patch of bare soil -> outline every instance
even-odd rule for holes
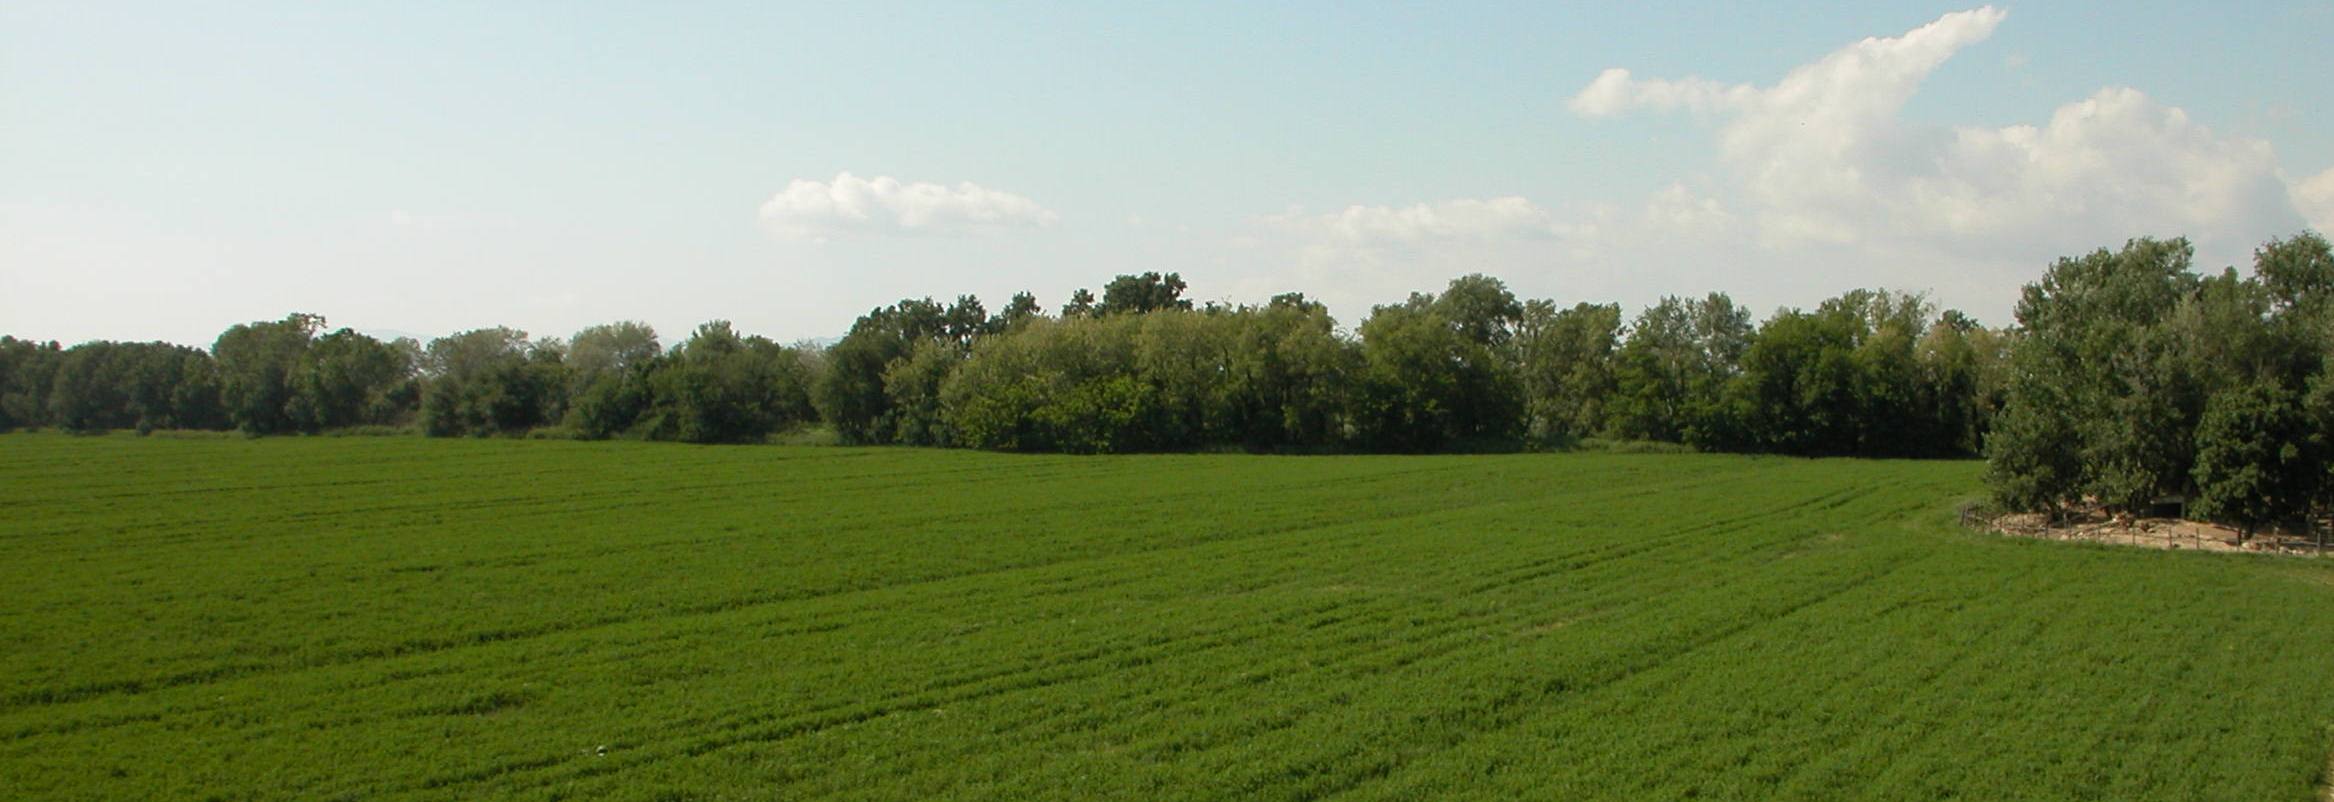
[[[2222,525],[2172,518],[2136,518],[2091,511],[2070,513],[2055,524],[2044,514],[2010,514],[1972,521],[1974,525],[2005,535],[2050,540],[2079,541],[2162,549],[2225,552],[2276,553],[2318,557],[2331,552],[2306,532],[2262,531],[2241,539],[2238,529]]]
[[[2320,786],[2320,798],[2326,802],[2334,802],[2334,754],[2330,754],[2326,773],[2322,776]]]

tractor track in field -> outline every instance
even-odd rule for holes
[[[1171,639],[1128,639],[1135,644],[1105,643],[1067,655],[1047,655],[1024,662],[1038,669],[991,671],[924,686],[916,697],[858,702],[721,725],[734,731],[728,736],[702,737],[678,748],[678,756],[699,757],[721,750],[805,737],[883,717],[923,712],[1076,682],[1094,680],[1162,659],[1185,659],[1255,644],[1285,628],[1292,615],[1285,614],[1273,620],[1237,629],[1206,631]],[[1796,501],[1780,507],[1686,528],[1661,537],[1614,544],[1587,553],[1554,558],[1510,570],[1515,576],[1503,581],[1478,584],[1455,598],[1474,596],[1572,570],[1627,559],[1700,536],[1737,530],[1802,510],[1834,508],[1866,493],[1850,489]],[[1351,662],[1387,652],[1413,652],[1384,664],[1377,671],[1404,670],[1424,660],[1452,661],[1465,654],[1464,646],[1477,641],[1478,622],[1460,617],[1426,632],[1405,630],[1400,643],[1370,637],[1381,644],[1378,649],[1339,654],[1339,662]],[[527,786],[619,773],[629,766],[654,763],[674,754],[637,743],[626,748],[628,760],[594,760],[572,774],[523,784]],[[511,767],[510,771],[492,773],[496,777],[556,769],[560,763]],[[1348,628],[1374,630],[1383,626],[1383,620],[1352,616]],[[1337,610],[1337,604],[1297,611],[1296,617]],[[1185,745],[1179,752],[1205,746]]]
[[[1872,583],[1905,566],[1902,560],[1819,590],[1809,597],[1791,602],[1775,612],[1752,619],[1737,619],[1687,640],[1682,646],[1655,654],[1644,661],[1624,665],[1608,675],[1599,676],[1577,686],[1568,681],[1546,684],[1536,689],[1512,690],[1483,709],[1463,711],[1461,715],[1469,720],[1486,720],[1488,725],[1462,730],[1445,742],[1431,745],[1426,751],[1430,754],[1460,747],[1467,742],[1499,735],[1517,727],[1529,717],[1530,711],[1558,698],[1584,698],[1626,683],[1700,651],[1713,648],[1754,629],[1781,620]],[[1369,767],[1352,777],[1299,797],[1306,800],[1324,800],[1351,792],[1371,781],[1391,776],[1397,766]]]
[[[2330,750],[2326,766],[2320,777],[2318,788],[2318,796],[2321,802],[2334,802],[2334,750]]]

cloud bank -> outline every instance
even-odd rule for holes
[[[1895,36],[1865,38],[1793,68],[1769,84],[1639,76],[1621,65],[1600,71],[1570,98],[1569,111],[1585,119],[1671,114],[1714,131],[1716,148],[1710,154],[1680,154],[1679,163],[1712,165],[1670,177],[1650,196],[1551,207],[1527,197],[1460,198],[1403,205],[1358,205],[1326,213],[1295,212],[1251,218],[1258,263],[1292,267],[1269,281],[1320,289],[1331,300],[1384,300],[1408,289],[1433,289],[1454,274],[1482,271],[1504,276],[1520,290],[1559,297],[1648,301],[1656,294],[1728,290],[1751,305],[1802,303],[1859,286],[1934,292],[1939,301],[2002,323],[2020,283],[2033,280],[2050,260],[2143,236],[2187,236],[2197,244],[2200,268],[2246,262],[2255,245],[2306,227],[2334,228],[2334,170],[2289,182],[2270,146],[2262,140],[2219,132],[2134,88],[2106,87],[2057,107],[2045,120],[2009,126],[1941,125],[1908,121],[1902,110],[1936,72],[1992,35],[2010,16],[1991,6],[1950,13]]]
[[[843,171],[830,181],[796,179],[761,205],[758,218],[776,237],[817,243],[848,235],[960,235],[1019,228],[1042,228],[1058,223],[1059,215],[1026,197],[965,182],[951,187],[927,182],[906,182],[887,176],[865,179]]]
[[[1686,111],[1716,123],[1728,190],[1744,204],[1762,242],[1773,247],[1807,243],[1926,248],[1965,255],[2046,259],[2048,254],[2115,244],[2137,235],[2189,235],[2201,242],[2238,246],[2298,230],[2303,220],[2267,142],[2219,134],[2135,89],[2110,87],[2058,108],[2044,124],[1989,127],[1911,125],[1899,113],[1931,74],[1958,53],[1987,39],[2008,15],[1997,8],[1954,12],[1898,36],[1862,40],[1790,71],[1774,85],[1726,84],[1699,78],[1642,79],[1621,68],[1607,69],[1571,98],[1572,111],[1595,119],[1639,112]]]

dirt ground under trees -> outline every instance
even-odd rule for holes
[[[2300,532],[2263,529],[2246,538],[2234,527],[2175,518],[2158,518],[2111,515],[2098,510],[2073,511],[2054,524],[2047,515],[2039,513],[2004,514],[1987,518],[1975,515],[1966,516],[1970,524],[2006,535],[2051,540],[2082,541],[2160,549],[2184,549],[2223,552],[2277,553],[2306,556],[2334,555],[2334,549],[2320,544],[2323,536],[2334,546],[2334,537],[2324,532]]]

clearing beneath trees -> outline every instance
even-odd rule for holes
[[[2239,529],[2220,524],[2175,518],[2114,516],[2093,510],[2071,514],[2054,523],[2046,513],[2025,513],[2001,515],[1985,520],[1969,518],[1970,523],[2008,536],[2173,550],[2188,550],[2227,553],[2254,553],[2299,556],[2326,556],[2334,552],[2320,534],[2267,530],[2244,535]]]

